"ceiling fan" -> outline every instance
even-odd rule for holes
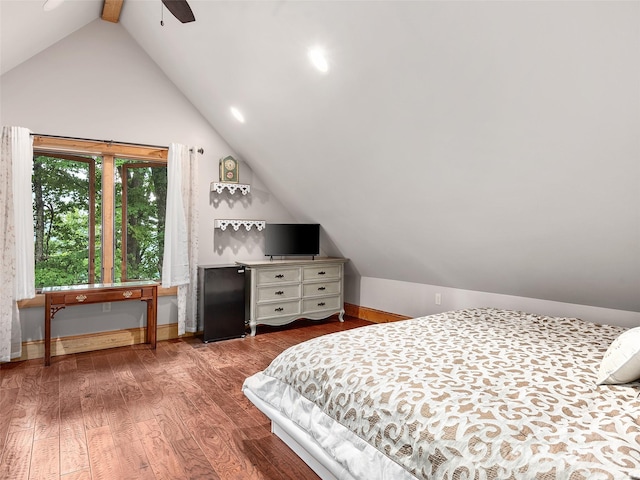
[[[195,17],[187,1],[188,0],[161,0],[165,7],[182,23],[187,23],[195,21]],[[46,12],[54,9],[61,5],[65,0],[44,0],[43,8]]]
[[[195,21],[195,17],[187,1],[188,0],[162,0],[162,2],[169,11],[182,23],[186,23]]]

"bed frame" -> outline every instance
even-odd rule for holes
[[[337,436],[342,440],[339,445],[333,444],[327,449],[309,433],[295,422],[264,401],[259,398],[249,389],[244,389],[244,393],[251,402],[271,420],[272,424],[271,432],[281,439],[292,450],[323,480],[357,480],[362,477],[371,480],[381,480],[391,478],[395,480],[416,480],[414,476],[399,464],[339,423],[332,423],[332,436]]]
[[[283,441],[292,450],[323,480],[338,480],[338,478],[346,480],[356,480],[347,470],[322,450],[318,443],[302,429],[292,421],[256,396],[249,390],[245,390],[245,394],[253,404],[269,418],[272,426],[271,431]]]

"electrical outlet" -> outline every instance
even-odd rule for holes
[[[441,295],[440,293],[436,293],[435,296],[435,304],[437,305],[441,305]]]
[[[107,302],[102,304],[102,312],[110,312],[111,310],[111,302]]]

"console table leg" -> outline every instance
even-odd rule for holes
[[[156,349],[157,341],[157,288],[154,287],[153,295],[151,299],[146,300],[147,306],[147,341],[151,346],[152,349]]]
[[[340,322],[344,322],[344,319],[345,311],[346,310],[342,309],[339,314],[339,320]]]
[[[45,366],[50,366],[51,362],[51,302],[49,296],[45,296],[45,359]]]

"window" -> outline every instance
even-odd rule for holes
[[[162,267],[167,179],[166,149],[45,137],[34,137],[34,157],[33,188],[36,271],[36,287],[93,283],[107,283],[141,279],[160,280]]]
[[[120,208],[116,207],[116,217],[120,219],[116,228],[116,257],[121,259],[120,268],[115,270],[114,281],[142,279],[160,280],[162,272],[162,265],[167,184],[167,171],[166,164],[150,163],[134,163],[121,159],[116,159],[117,172],[116,185],[120,193],[121,202]]]
[[[91,158],[34,154],[32,184],[34,209],[35,273],[36,289],[45,286],[93,283],[95,268],[95,225],[93,221],[95,216],[95,160]]]

